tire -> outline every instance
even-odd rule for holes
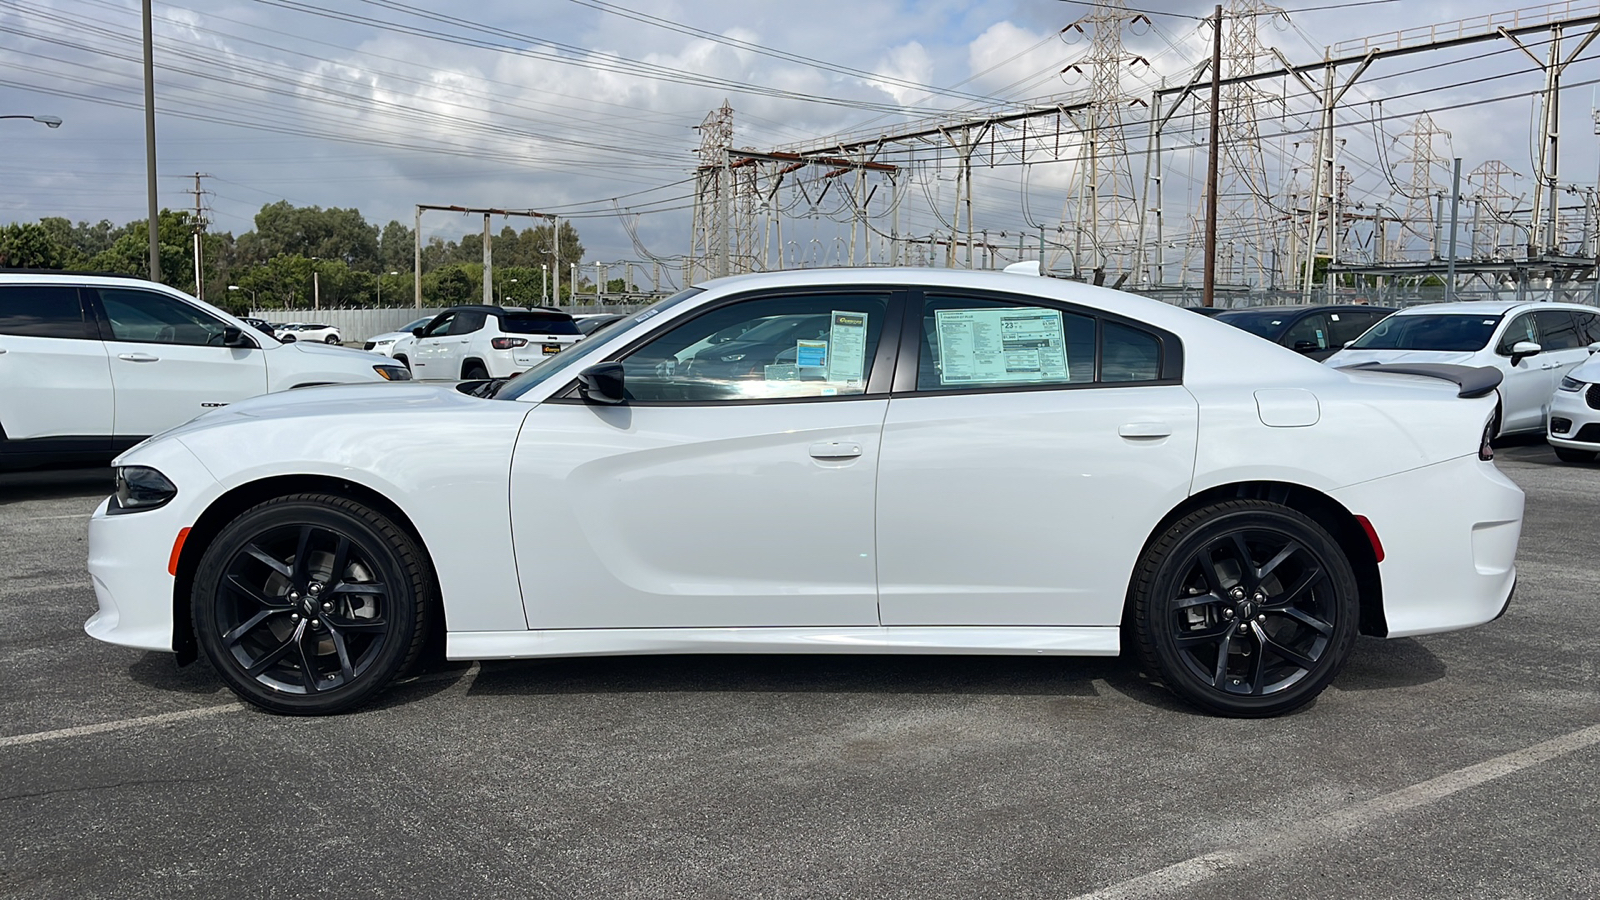
[[[491,377],[486,367],[481,362],[475,361],[470,361],[463,367],[462,380],[476,380],[487,379]]]
[[[280,497],[248,509],[226,526],[208,546],[197,569],[191,601],[197,641],[211,663],[238,697],[270,712],[292,715],[326,715],[345,711],[367,702],[414,665],[424,644],[437,595],[423,551],[413,538],[384,515],[346,497],[308,493]]]
[[[1359,599],[1354,573],[1341,548],[1319,524],[1295,510],[1262,500],[1233,500],[1198,509],[1175,522],[1150,544],[1135,570],[1130,592],[1130,624],[1141,663],[1181,698],[1212,713],[1234,717],[1268,717],[1290,712],[1313,700],[1339,672],[1350,655],[1358,631]]]
[[[393,358],[409,370],[411,370],[411,365],[408,358],[403,355],[398,355]]]
[[[1553,447],[1555,454],[1559,460],[1569,463],[1592,463],[1596,457],[1596,452],[1571,449],[1562,447]]]
[[[329,334],[324,340],[325,343],[330,344],[340,344],[341,342],[338,336]]]

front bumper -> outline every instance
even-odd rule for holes
[[[1384,547],[1386,559],[1379,565],[1389,637],[1399,637],[1457,630],[1493,621],[1505,608],[1516,580],[1515,557],[1522,525],[1524,493],[1491,463],[1480,461],[1475,454],[1333,491],[1333,496],[1354,514],[1367,516]]]
[[[88,565],[99,608],[85,623],[85,631],[92,637],[110,643],[149,650],[173,651],[175,578],[168,570],[176,539],[219,488],[214,478],[178,440],[164,440],[144,447],[136,454],[139,464],[155,467],[179,486],[179,494],[167,505],[156,509],[120,514],[109,514],[110,497],[95,510],[89,524]]]
[[[1586,397],[1595,386],[1585,385],[1583,389],[1573,392],[1557,390],[1552,398],[1549,420],[1546,433],[1548,442],[1557,447],[1587,451],[1600,451],[1600,409],[1595,409],[1588,404]]]

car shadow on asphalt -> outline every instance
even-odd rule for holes
[[[1356,642],[1352,655],[1331,686],[1344,691],[1367,691],[1418,686],[1440,679],[1448,673],[1443,661],[1414,638],[1387,639],[1361,636]]]
[[[24,501],[108,496],[114,489],[113,477],[110,468],[84,468],[80,469],[60,469],[7,472],[0,472],[0,504]]]
[[[957,694],[1008,696],[1049,696],[1086,699],[1101,697],[1096,681],[1138,702],[1165,708],[1187,709],[1168,693],[1146,679],[1128,659],[1095,657],[739,655],[734,654],[584,658],[484,662],[470,689],[471,694],[520,696],[616,693],[810,693]]]

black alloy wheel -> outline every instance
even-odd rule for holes
[[[480,362],[473,361],[466,364],[463,370],[462,376],[462,380],[482,380],[490,378],[487,368]]]
[[[351,500],[331,495],[299,494],[265,502],[238,516],[208,547],[197,570],[192,601],[197,640],[213,665],[240,697],[269,711],[299,715],[339,713],[367,701],[413,665],[426,638],[428,615],[436,600],[425,559],[416,542],[386,517]]]
[[[1236,500],[1205,507],[1177,521],[1152,543],[1136,571],[1131,596],[1135,641],[1144,664],[1182,698],[1213,712],[1236,717],[1265,717],[1292,711],[1315,698],[1345,665],[1357,635],[1359,604],[1354,574],[1341,548],[1321,526],[1296,510],[1263,501]]]
[[[323,340],[328,344],[337,344],[341,343],[340,339],[336,335],[330,334]]]

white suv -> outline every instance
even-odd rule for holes
[[[1551,398],[1559,381],[1569,370],[1588,359],[1592,347],[1600,348],[1600,316],[1595,308],[1575,304],[1546,302],[1530,303],[1472,301],[1415,306],[1392,314],[1324,362],[1336,368],[1370,362],[1397,363],[1436,363],[1492,367],[1502,371],[1499,435],[1545,430]]]
[[[307,342],[281,343],[223,311],[163,285],[136,278],[0,272],[0,469],[105,462],[137,441],[183,423],[208,410],[267,392],[320,384],[409,379],[406,369],[362,351]]]
[[[562,311],[546,309],[525,310],[483,305],[450,307],[415,332],[411,342],[399,341],[393,346],[392,357],[410,366],[417,379],[464,380],[510,377],[527,369],[583,337],[572,317]]]

